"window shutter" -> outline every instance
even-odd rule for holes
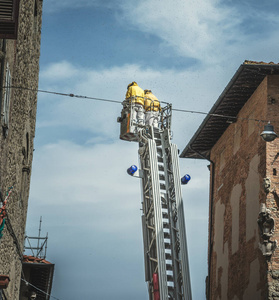
[[[3,39],[16,39],[17,37],[18,22],[19,6],[19,1],[21,0],[0,0],[0,38]]]

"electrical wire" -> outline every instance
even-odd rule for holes
[[[7,300],[7,298],[3,289],[2,290],[2,295],[4,296],[4,300]]]
[[[27,285],[32,287],[44,294],[54,299],[59,300],[59,299],[49,294],[42,290],[30,283],[26,280],[22,278],[21,277],[22,282],[23,280]]]
[[[2,87],[5,88],[12,88],[16,89],[29,90],[29,91],[45,93],[50,94],[63,96],[85,99],[101,101],[106,102],[116,103],[120,103],[121,104],[123,102],[115,100],[107,99],[92,97],[88,96],[76,95],[72,93],[64,93],[52,91],[43,90],[39,89],[34,89],[23,87],[9,86],[11,87]]]
[[[9,216],[7,210],[6,213],[6,217],[5,215],[6,221],[6,227],[9,233],[13,239],[13,241],[16,247],[16,250],[18,254],[20,261],[22,261],[22,256],[23,256],[20,244],[19,243],[16,235],[13,229]],[[0,195],[0,199],[3,204],[6,200],[7,201],[11,194],[13,189],[13,185],[12,187],[10,187],[6,197],[4,201],[3,202],[2,192]]]
[[[25,87],[13,86],[4,86],[1,88],[5,89],[10,88],[25,90],[36,92],[51,94],[56,95],[69,97],[76,98],[92,100],[121,104],[122,104],[122,101],[119,101],[110,99],[100,98],[88,96],[78,95],[71,93],[66,93],[51,91],[38,89],[34,89]],[[182,109],[172,108],[172,111],[182,112],[185,113],[200,114],[208,116],[223,118],[226,118],[232,120],[243,120],[261,122],[267,123],[269,121],[267,120],[248,118],[241,118],[234,116],[210,113],[199,111]],[[168,104],[167,102],[161,101],[161,103]]]
[[[10,219],[6,211],[6,226],[9,233],[13,239],[14,245],[15,243],[16,248],[20,261],[22,261],[22,258],[23,256],[21,248],[15,233],[11,224]]]
[[[234,116],[224,115],[219,114],[209,113],[198,111],[193,111],[181,109],[178,109],[172,108],[173,111],[175,111],[189,113],[201,114],[210,116],[224,118],[228,119],[241,120],[253,121],[260,122],[268,122],[268,120],[257,119],[251,118],[243,118]]]

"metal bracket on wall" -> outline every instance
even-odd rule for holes
[[[29,166],[25,166],[22,168],[22,172],[28,172],[26,173],[30,174],[30,167]]]

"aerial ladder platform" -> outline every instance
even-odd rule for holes
[[[136,166],[132,166],[127,170],[130,175],[141,178],[142,196],[142,225],[144,252],[145,274],[145,280],[148,284],[149,300],[192,300],[188,260],[184,213],[181,188],[181,181],[178,158],[178,150],[176,145],[171,142],[171,104],[167,104],[160,112],[160,117],[159,128],[155,128],[151,126],[140,126],[133,123],[130,117],[134,104],[124,100],[121,116],[118,120],[121,124],[120,135],[120,139],[138,142],[139,146],[138,154],[139,152],[140,170]]]

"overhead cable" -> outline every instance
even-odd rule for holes
[[[257,119],[253,118],[241,118],[241,117],[225,115],[212,113],[208,113],[199,111],[195,111],[182,109],[178,109],[172,108],[172,111],[175,111],[188,113],[201,114],[209,116],[224,118],[232,120],[245,120],[249,121],[264,122],[268,122],[268,120]]]
[[[107,99],[92,97],[88,96],[76,95],[72,93],[64,93],[52,91],[43,90],[39,89],[33,89],[25,87],[21,87],[13,86],[8,87],[4,86],[3,88],[12,88],[16,89],[29,90],[29,91],[45,93],[56,95],[71,97],[79,98],[84,99],[94,100],[106,102],[117,103],[123,103],[120,101]]]
[[[59,300],[59,299],[49,294],[42,290],[30,283],[26,280],[22,278],[20,279],[26,283],[26,285],[27,285],[32,287],[44,294],[54,299]]]
[[[122,101],[119,101],[110,99],[100,98],[88,96],[78,95],[71,93],[66,93],[51,91],[38,89],[34,89],[25,87],[13,86],[4,86],[3,89],[8,88],[12,88],[16,89],[27,90],[35,92],[45,93],[50,94],[64,96],[68,97],[84,99],[100,101],[113,103],[122,104]],[[225,118],[232,120],[239,120],[237,119],[243,120],[261,122],[268,122],[268,120],[264,120],[251,118],[241,118],[234,116],[210,113],[199,111],[182,109],[172,108],[172,111],[182,112],[184,113],[201,114],[203,115],[216,117]],[[167,102],[161,101],[161,103],[169,104]]]

